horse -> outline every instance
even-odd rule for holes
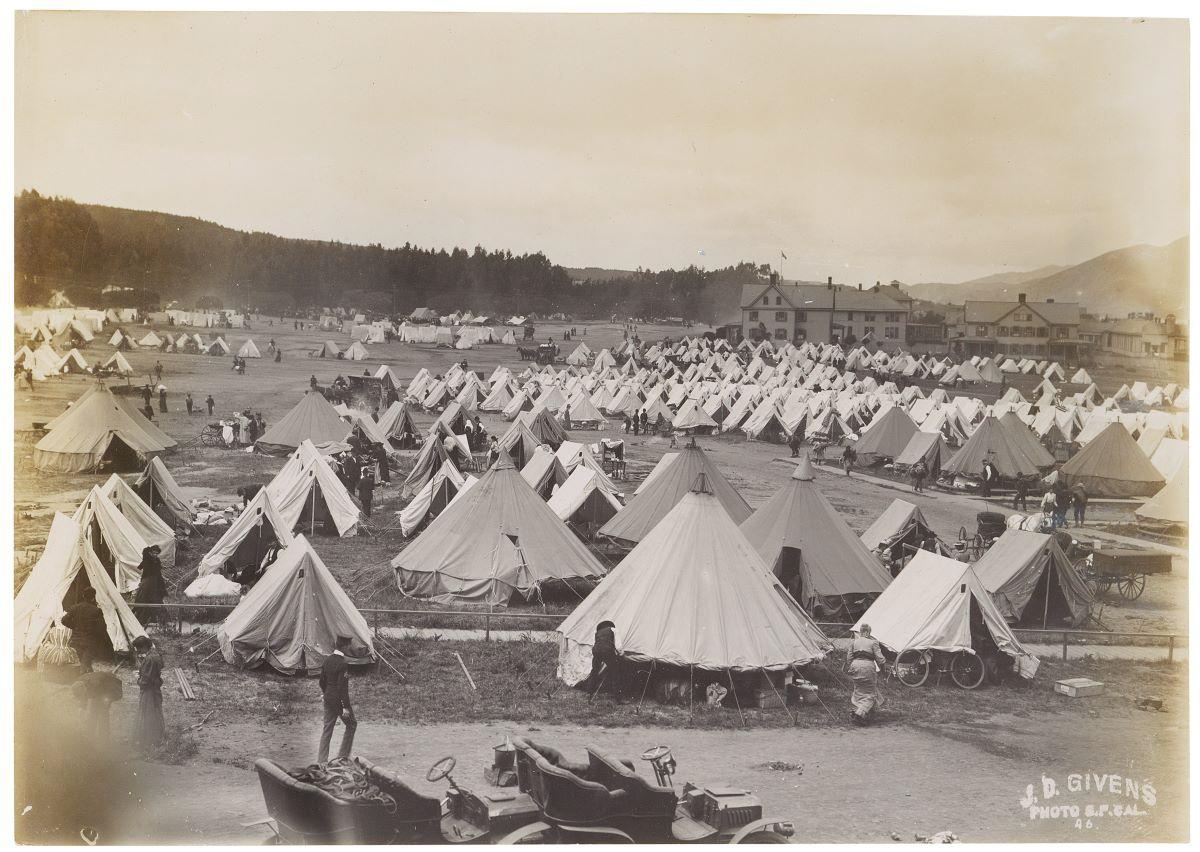
[[[522,361],[531,360],[536,360],[538,356],[538,349],[535,347],[527,347],[519,346],[517,347],[520,358]]]

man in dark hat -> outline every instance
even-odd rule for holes
[[[363,512],[367,518],[371,518],[371,511],[373,492],[375,485],[374,477],[370,469],[366,469],[358,480],[356,488]]]
[[[323,697],[323,727],[320,739],[317,762],[324,763],[328,761],[330,743],[335,726],[339,719],[344,723],[345,729],[338,757],[346,759],[350,756],[357,724],[354,712],[351,705],[348,686],[349,680],[346,652],[352,642],[349,636],[337,636],[335,649],[323,662],[319,679]]]
[[[81,600],[66,611],[62,618],[62,624],[72,630],[71,643],[77,654],[82,672],[92,672],[94,661],[104,658],[111,659],[112,646],[102,612],[97,604],[95,589],[89,586],[83,591]]]

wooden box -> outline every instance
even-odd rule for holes
[[[1103,683],[1084,678],[1067,678],[1054,683],[1054,692],[1071,697],[1082,697],[1105,694],[1105,687]]]

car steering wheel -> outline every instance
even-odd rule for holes
[[[431,766],[426,775],[426,780],[430,782],[435,782],[443,779],[449,776],[456,766],[456,759],[452,756],[448,756],[439,760]]]
[[[657,761],[670,754],[669,748],[663,745],[659,745],[651,748],[642,753],[641,758],[646,761],[653,762]]]

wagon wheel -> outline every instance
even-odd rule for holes
[[[1120,595],[1128,600],[1135,600],[1139,598],[1144,591],[1146,582],[1146,575],[1142,574],[1135,574],[1120,578],[1117,582],[1117,587]]]
[[[930,661],[926,654],[918,650],[904,650],[897,656],[894,668],[897,678],[907,686],[915,688],[924,684],[928,678],[930,669]]]
[[[955,654],[951,661],[950,672],[953,680],[959,687],[969,690],[977,688],[984,680],[986,673],[986,668],[981,660],[977,655],[964,651]]]
[[[1092,580],[1096,595],[1099,596],[1107,594],[1113,585],[1113,581],[1111,577],[1103,576],[1097,576]]]
[[[968,538],[967,532],[965,526],[960,527],[958,535],[958,541],[962,542],[967,540]]]

